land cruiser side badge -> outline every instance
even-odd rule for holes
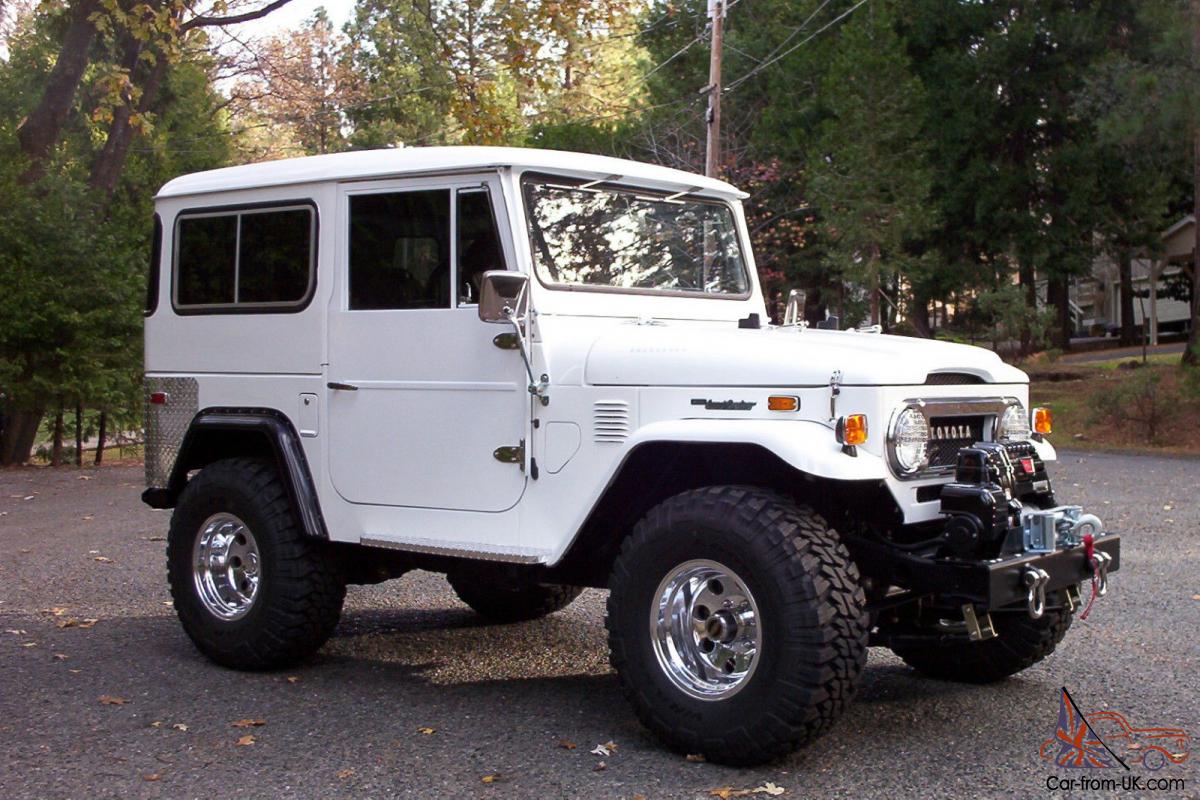
[[[702,406],[707,410],[748,411],[754,408],[757,404],[756,402],[727,400],[723,401],[714,401],[709,399],[697,398],[693,398],[690,405],[697,406]]]

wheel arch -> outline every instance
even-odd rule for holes
[[[308,537],[329,539],[310,469],[295,428],[284,413],[271,408],[231,408],[211,407],[199,411],[191,421],[179,449],[166,487],[150,487],[141,496],[150,507],[165,509],[174,507],[187,484],[191,473],[216,461],[233,457],[255,457],[273,462],[285,486],[302,529]]]
[[[887,502],[870,504],[884,510],[895,506],[883,481],[870,478],[851,480],[829,478],[801,470],[762,443],[746,441],[737,442],[666,439],[642,441],[629,449],[560,559],[548,571],[555,580],[593,587],[606,586],[608,574],[624,539],[649,510],[672,496],[694,489],[716,485],[743,485],[769,489],[828,514],[844,506],[848,494]]]

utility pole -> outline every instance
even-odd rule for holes
[[[726,9],[726,0],[708,0],[708,15],[712,24],[709,83],[705,90],[708,94],[709,98],[706,116],[707,134],[705,176],[718,177],[720,157],[720,131],[721,73],[723,49],[723,26]]]

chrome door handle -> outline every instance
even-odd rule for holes
[[[351,384],[339,382],[328,382],[326,387],[332,390],[349,391],[357,391],[359,387]]]

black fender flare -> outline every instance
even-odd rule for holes
[[[303,531],[308,537],[329,539],[312,475],[298,435],[287,416],[275,409],[259,408],[205,408],[194,416],[180,446],[167,486],[147,488],[142,495],[143,502],[156,509],[173,508],[188,481],[188,474],[222,458],[250,455],[272,458],[285,485]]]

